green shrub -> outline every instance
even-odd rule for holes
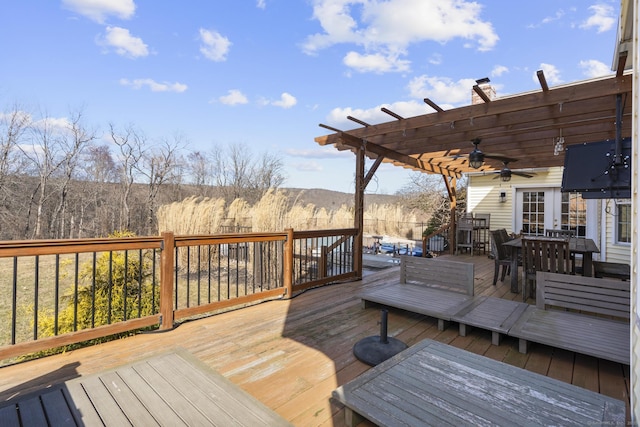
[[[71,288],[61,300],[61,306],[57,319],[52,309],[39,313],[38,336],[42,338],[114,323],[121,321],[152,315],[159,311],[159,286],[153,287],[152,255],[153,251],[140,251],[122,251],[101,253],[96,259],[94,268],[93,260],[84,263],[81,267],[79,276],[80,284],[77,294]],[[109,237],[131,237],[131,233],[118,233]],[[114,337],[94,341],[104,341]]]

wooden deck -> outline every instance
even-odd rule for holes
[[[392,267],[366,276],[362,281],[334,285],[308,291],[288,301],[272,301],[252,307],[184,323],[172,331],[160,333],[148,333],[0,369],[0,402],[15,401],[45,387],[78,377],[98,373],[170,351],[184,349],[294,424],[301,426],[344,426],[344,409],[341,404],[330,401],[332,391],[368,370],[369,366],[357,360],[352,352],[353,345],[362,338],[379,334],[380,311],[376,309],[362,309],[356,293],[398,278],[399,267]],[[499,346],[491,345],[491,332],[471,328],[463,338],[454,325],[439,333],[435,319],[391,309],[389,313],[388,334],[411,345],[428,338],[591,390],[626,402],[628,415],[630,378],[628,366],[541,345],[532,345],[528,354],[519,353],[517,339],[505,337]],[[454,256],[455,261],[473,262],[475,266],[475,293],[516,300],[522,296],[510,293],[509,278],[492,287],[493,261],[484,256]]]

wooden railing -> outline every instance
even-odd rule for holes
[[[432,237],[444,235],[450,235],[450,224],[445,224],[435,231],[429,234],[422,237],[423,257],[427,257],[427,250],[429,241]],[[440,248],[428,248],[433,252],[437,252],[441,253],[445,251],[444,243],[447,239],[445,237],[442,243],[444,245]],[[449,250],[451,250],[451,244],[453,243],[449,242]]]
[[[177,236],[167,231],[159,237],[0,242],[0,320],[3,326],[0,330],[0,361],[12,358],[146,328],[171,329],[178,320],[276,298],[288,298],[308,288],[355,278],[353,259],[355,228],[337,230],[299,231],[191,236]]]

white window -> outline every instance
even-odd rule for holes
[[[631,243],[631,204],[629,199],[616,201],[615,233],[616,239],[616,243]]]

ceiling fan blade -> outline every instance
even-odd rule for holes
[[[526,178],[532,178],[534,175],[521,172],[512,171],[512,175],[517,175]]]
[[[485,158],[494,159],[502,161],[504,163],[509,163],[518,161],[518,159],[514,158],[507,157],[503,155],[495,153],[486,153],[484,154]]]

